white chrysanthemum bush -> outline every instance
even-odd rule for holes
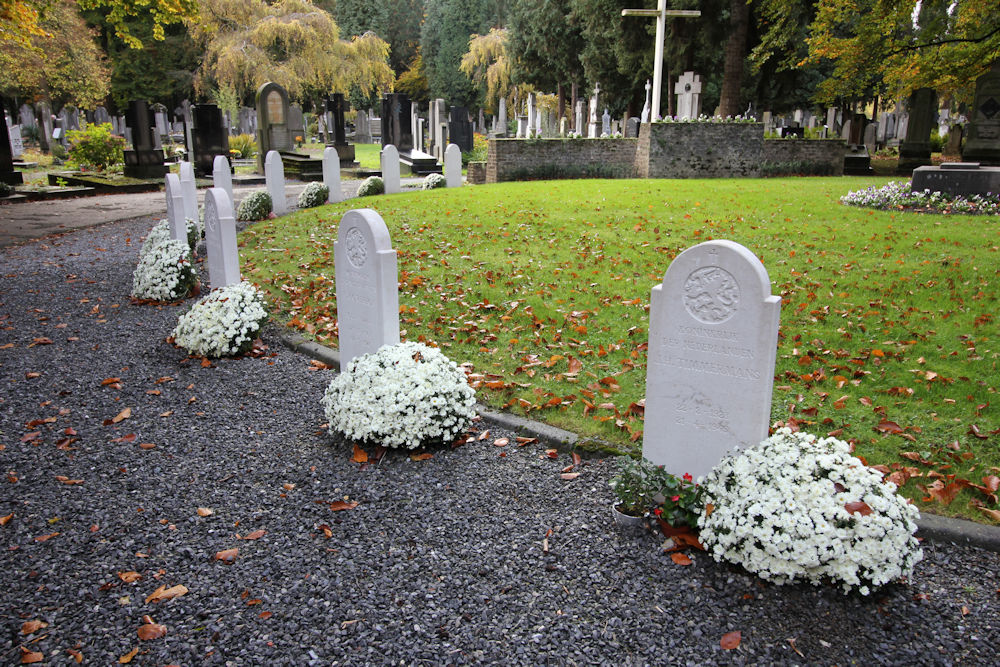
[[[244,281],[214,290],[197,301],[190,310],[181,316],[173,333],[174,343],[194,355],[212,357],[236,356],[249,351],[268,317],[265,299],[262,293],[251,283]]]
[[[329,385],[322,400],[331,431],[345,435],[349,439],[392,447],[414,449],[423,445],[451,442],[469,428],[475,415],[475,392],[469,385],[465,372],[438,350],[416,342],[405,342],[381,347],[378,351],[357,357]]]
[[[431,173],[426,176],[421,186],[423,190],[428,190],[446,187],[447,181],[443,175],[436,173]]]
[[[380,195],[385,193],[385,188],[383,179],[378,176],[369,176],[361,183],[358,189],[357,194],[358,197]]]
[[[922,559],[922,552],[914,536],[918,511],[896,492],[896,485],[882,480],[882,474],[850,454],[849,444],[834,438],[818,439],[812,435],[783,428],[756,447],[728,455],[703,481],[705,508],[698,522],[701,542],[717,561],[729,561],[778,584],[801,582],[839,584],[845,592],[856,591],[866,596],[877,588],[911,574],[915,564]]]
[[[329,196],[329,187],[322,183],[313,181],[306,185],[306,186],[299,195],[297,199],[297,204],[299,208],[307,208],[319,206],[325,204]]]
[[[186,297],[197,283],[197,274],[193,265],[190,248],[186,242],[174,240],[168,238],[147,249],[143,247],[138,264],[133,275],[132,296],[138,299],[145,299],[157,301],[172,301]]]
[[[241,221],[258,221],[267,218],[273,210],[273,203],[270,194],[266,191],[261,190],[249,193],[240,203],[237,209],[237,219]]]
[[[155,225],[147,235],[140,250],[140,260],[158,244],[164,241],[171,239],[171,232],[169,220],[162,220]],[[193,253],[202,234],[201,228],[198,223],[188,218],[186,220],[187,242]]]

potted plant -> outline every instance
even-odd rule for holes
[[[617,499],[613,503],[613,514],[617,524],[629,526],[642,525],[651,509],[656,506],[656,480],[658,468],[646,458],[637,460],[624,456],[620,461],[618,471],[609,483]]]

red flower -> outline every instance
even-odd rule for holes
[[[688,482],[693,481],[693,477],[690,473],[686,473],[683,475],[683,479]]]
[[[658,508],[654,510],[654,514],[658,517],[662,515],[662,509]]]
[[[676,502],[680,500],[680,496],[678,495],[676,495],[671,498],[672,503],[673,502]]]

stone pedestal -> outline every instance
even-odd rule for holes
[[[978,163],[943,163],[939,167],[927,166],[916,168],[912,174],[911,191],[922,191],[926,189],[969,197],[973,195],[984,195],[988,193],[1000,193],[1000,167],[982,166]]]

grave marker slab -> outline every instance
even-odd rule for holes
[[[8,129],[5,115],[0,112],[0,182],[6,183],[12,185],[23,184],[23,175],[13,167],[13,142],[9,140],[10,136]]]
[[[653,288],[651,300],[643,455],[678,476],[688,472],[696,477],[707,474],[730,449],[755,445],[767,437],[781,298],[770,294],[770,282],[764,266],[750,250],[732,241],[712,240],[687,249],[670,264],[662,283]]]
[[[206,175],[214,169],[215,156],[229,156],[229,135],[224,122],[224,118],[221,110],[218,106],[210,104],[200,104],[192,107],[192,124],[191,137],[193,146],[192,153],[192,160],[197,174]]]
[[[272,211],[277,215],[282,215],[288,211],[285,193],[285,184],[284,169],[280,154],[276,150],[272,150],[267,153],[264,161],[264,165],[266,188],[272,199]]]
[[[232,199],[223,188],[212,187],[205,192],[205,232],[207,259],[211,289],[216,289],[241,282]]]
[[[180,178],[177,174],[169,173],[165,175],[165,186],[167,214],[172,239],[187,243],[187,232],[184,208],[184,200]]]
[[[990,165],[1000,165],[1000,58],[992,64],[988,72],[977,79],[973,108],[970,114],[968,134],[962,156],[965,162],[975,161]]]
[[[190,162],[181,161],[179,167],[181,191],[184,203],[184,212],[185,218],[195,221],[199,220],[197,193],[196,184],[193,166]]]
[[[324,149],[323,160],[323,182],[329,189],[329,193],[327,203],[336,203],[343,200],[341,185],[340,162],[339,154],[335,146],[329,146]]]
[[[399,153],[397,149],[394,145],[390,144],[383,147],[380,157],[381,161],[381,169],[385,192],[387,194],[399,193],[401,191],[400,174],[400,166]]]
[[[225,190],[231,202],[233,200],[233,191],[232,172],[229,161],[224,155],[218,155],[214,157],[213,166],[213,186]]]
[[[462,173],[461,169],[462,161],[461,150],[457,144],[452,143],[448,145],[445,151],[444,168],[447,188],[460,187],[462,184]]]
[[[264,170],[264,160],[269,151],[292,151],[292,139],[289,126],[289,106],[288,95],[284,88],[275,83],[269,82],[262,85],[258,90],[256,95],[258,158],[258,173]]]
[[[701,112],[701,102],[700,95],[702,88],[701,77],[692,71],[685,71],[675,84],[675,93],[677,97],[677,118],[697,118]]]
[[[340,362],[341,370],[346,369],[351,360],[363,354],[377,351],[383,345],[399,343],[399,318],[397,256],[391,245],[389,232],[383,219],[373,209],[355,209],[347,212],[341,220],[335,245],[335,277],[336,283]]]

